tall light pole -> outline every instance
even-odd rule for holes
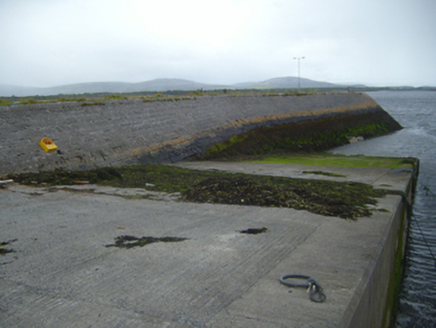
[[[304,55],[303,57],[295,57],[292,59],[297,60],[298,60],[298,90],[300,90],[300,61],[301,59],[305,59]]]

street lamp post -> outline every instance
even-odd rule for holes
[[[303,57],[294,57],[293,59],[298,61],[298,90],[300,90],[300,61],[301,59],[305,59],[304,55]]]

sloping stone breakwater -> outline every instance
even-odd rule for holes
[[[289,132],[287,139],[303,138],[307,133],[300,129],[298,135],[292,133],[296,125],[308,127],[308,132],[318,128],[316,122],[327,119],[328,131],[344,129],[351,124],[355,126],[357,121],[366,126],[376,123],[384,122],[382,134],[402,128],[374,100],[365,94],[351,93],[333,93],[300,96],[227,95],[194,97],[177,101],[169,99],[146,102],[140,99],[114,100],[94,103],[84,107],[81,103],[69,102],[8,106],[0,107],[0,174],[30,172],[59,168],[81,170],[102,166],[160,162],[175,162],[192,157],[202,157],[210,153],[214,146],[221,144],[236,136],[274,126],[270,133],[277,134],[278,127],[282,138],[286,139],[283,133]],[[43,137],[51,138],[59,148],[57,152],[45,153],[38,144]],[[246,145],[247,149],[258,147],[252,140],[264,140],[272,135],[264,130],[262,138],[245,137],[246,142],[251,141],[251,146]],[[276,142],[268,147],[278,147],[282,143]]]

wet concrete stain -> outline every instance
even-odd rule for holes
[[[239,232],[243,234],[256,234],[265,233],[268,229],[265,227],[261,227],[263,228],[249,228],[245,230],[240,230]]]
[[[142,247],[152,243],[161,242],[178,242],[183,241],[189,238],[171,237],[153,237],[149,236],[143,237],[138,237],[127,235],[123,235],[115,238],[115,244],[109,244],[104,247],[112,247],[125,248],[129,249],[135,247]]]
[[[17,241],[17,239],[13,239],[5,242],[0,242],[0,255],[6,255],[4,254],[15,252],[15,250],[14,249],[4,248],[4,247],[9,245],[13,242]]]

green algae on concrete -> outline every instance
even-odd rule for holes
[[[354,219],[364,216],[369,216],[377,209],[366,205],[373,205],[377,203],[376,199],[384,196],[386,191],[375,189],[369,185],[358,183],[300,179],[244,174],[240,173],[236,174],[218,171],[205,171],[184,169],[176,167],[161,165],[136,165],[117,168],[113,167],[96,169],[89,171],[71,171],[57,170],[50,172],[29,173],[10,176],[15,181],[24,184],[43,185],[69,185],[77,183],[88,183],[125,188],[141,188],[172,193],[180,192],[185,201],[204,203],[213,203],[248,206],[283,207],[305,210],[322,215],[335,216],[346,219]]]
[[[184,195],[187,200],[202,203],[215,203],[246,206],[259,206],[293,208],[299,210],[304,210],[326,216],[335,216],[346,219],[353,219],[364,216],[370,216],[373,210],[366,205],[374,205],[378,202],[374,199],[385,196],[385,191],[373,189],[370,185],[358,183],[345,183],[320,180],[313,180],[295,179],[267,176],[260,176],[236,174],[232,177],[216,177],[205,180],[191,187]]]
[[[283,154],[275,156],[264,156],[254,159],[248,159],[245,161],[256,163],[267,163],[282,164],[297,165],[314,166],[345,167],[351,168],[354,167],[386,167],[390,168],[407,167],[411,168],[416,164],[416,159],[412,158],[386,157],[367,156],[357,155],[353,156],[337,155],[325,153],[309,154],[292,153],[287,155]]]
[[[397,233],[396,244],[393,267],[392,266],[385,307],[385,313],[383,319],[383,327],[394,327],[395,320],[398,312],[401,289],[404,275],[405,253],[405,245],[406,241],[405,236],[407,236],[408,226],[411,214],[411,210],[410,206],[406,206],[401,217],[400,225]]]

